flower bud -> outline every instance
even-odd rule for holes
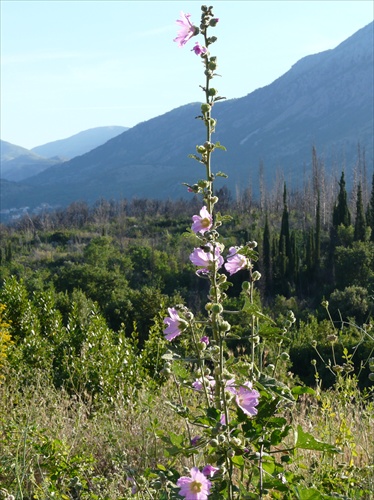
[[[208,302],[205,306],[205,310],[208,311],[210,311],[212,309],[213,305],[213,303],[212,302]]]
[[[327,309],[329,306],[329,302],[326,300],[325,300],[321,302],[322,307],[323,307]]]
[[[289,361],[290,357],[288,353],[286,352],[282,352],[280,355],[280,359],[283,361]]]
[[[311,344],[313,348],[316,348],[317,346],[317,341],[316,340],[312,340]]]
[[[312,359],[311,362],[312,366],[316,366],[317,362],[316,363],[316,359]]]
[[[214,96],[217,95],[218,92],[217,89],[213,88],[210,88],[208,92],[208,93],[210,96]]]
[[[370,381],[374,382],[374,373],[372,372],[370,373],[369,373],[368,377]]]
[[[249,241],[251,242],[247,242],[246,246],[250,248],[251,249],[252,249],[256,248],[258,244],[257,243],[256,241]]]
[[[231,327],[230,323],[229,323],[226,321],[222,321],[219,325],[219,330],[222,332],[226,332],[230,331]]]
[[[215,27],[219,21],[219,18],[212,18],[211,20],[210,18],[209,24],[211,27]]]
[[[215,62],[211,61],[208,64],[209,71],[210,70],[212,71],[216,70],[217,66],[217,64]]]
[[[235,455],[235,451],[233,449],[229,449],[227,452],[227,456],[230,458],[233,458]]]
[[[234,437],[229,441],[232,443],[232,444],[238,447],[242,445],[242,442],[240,438]]]
[[[327,336],[327,341],[332,342],[330,343],[334,343],[336,342],[338,338],[335,334],[332,334]]]
[[[257,281],[257,280],[261,279],[261,273],[256,270],[256,272],[255,270],[252,274],[252,279],[253,281]]]
[[[206,350],[207,346],[208,345],[204,342],[198,342],[197,347],[199,351],[203,351]]]
[[[204,114],[209,112],[211,110],[211,106],[207,103],[203,103],[202,105],[201,103],[201,110]]]
[[[206,152],[206,148],[205,150],[204,146],[200,145],[195,147],[197,148],[196,149],[197,153],[201,154],[205,154]]]
[[[212,439],[212,441],[211,439],[209,443],[210,445],[210,446],[214,447],[214,448],[219,446],[219,443],[217,439]]]
[[[217,314],[222,313],[223,309],[222,305],[220,304],[214,303],[216,304],[213,304],[211,309],[212,313]]]
[[[249,290],[251,285],[250,284],[248,281],[243,281],[241,287],[242,285],[242,290],[246,291]]]

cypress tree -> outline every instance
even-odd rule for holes
[[[340,189],[337,202],[334,207],[333,212],[333,225],[336,229],[341,224],[347,227],[351,224],[351,218],[348,206],[347,197],[347,192],[345,186],[344,172],[343,170],[339,183]]]
[[[279,243],[279,252],[285,251],[285,257],[290,258],[290,243],[289,220],[289,215],[287,203],[287,198],[286,183],[284,183],[283,202],[283,211],[281,225],[281,229]]]
[[[362,191],[361,184],[358,185],[357,195],[356,210],[356,214],[354,230],[354,241],[365,241],[366,231],[366,222],[364,212],[362,197]]]
[[[269,226],[268,221],[268,215],[266,214],[264,230],[263,235],[263,259],[265,283],[265,290],[267,294],[271,294],[271,266],[272,268],[271,261],[271,239]]]
[[[374,174],[373,172],[372,184],[372,188],[370,200],[367,208],[367,212],[366,216],[367,224],[371,229],[371,235],[370,240],[374,242]]]

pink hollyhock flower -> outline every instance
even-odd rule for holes
[[[168,308],[169,316],[162,321],[168,326],[163,331],[166,339],[170,341],[181,334],[181,331],[185,328],[186,324],[184,320],[181,319],[178,313],[175,308]]]
[[[191,262],[195,265],[204,268],[204,270],[208,270],[209,267],[211,267],[212,263],[215,262],[218,268],[222,267],[224,261],[222,256],[220,254],[220,249],[217,245],[215,248],[214,257],[213,256],[213,245],[209,243],[205,246],[208,247],[210,251],[206,252],[200,247],[199,248],[195,248],[193,252],[189,256]]]
[[[236,392],[236,401],[237,405],[241,408],[244,413],[250,416],[255,416],[258,412],[256,408],[255,408],[258,404],[260,395],[257,390],[252,389],[252,385],[250,382],[246,382],[238,388]]]
[[[192,50],[197,55],[202,55],[207,53],[207,48],[203,46],[200,45],[199,42],[196,42],[195,45]]]
[[[213,394],[214,390],[213,392],[215,385],[215,381],[214,377],[207,375],[209,376],[204,377],[205,379],[205,383],[209,391],[210,390]],[[198,391],[202,391],[204,386],[203,384],[203,380],[204,379],[201,378],[197,379],[192,383],[192,387],[196,390]]]
[[[235,379],[233,378],[228,380],[227,380],[225,384],[225,390],[232,393],[232,394],[236,394],[237,392],[235,385]]]
[[[179,46],[182,47],[187,43],[190,38],[199,33],[199,29],[191,24],[190,19],[190,14],[186,14],[181,10],[181,18],[176,21],[179,26],[180,24],[180,30],[177,36],[173,41],[178,43]]]
[[[195,233],[199,232],[203,234],[207,231],[211,229],[213,223],[212,216],[208,211],[206,207],[204,205],[200,211],[200,215],[195,215],[192,217],[193,223],[191,228]]]
[[[180,487],[179,495],[183,497],[187,500],[207,500],[210,493],[211,483],[205,476],[197,467],[193,467],[190,472],[190,477],[183,476],[179,478],[177,482],[177,486]]]
[[[202,469],[202,473],[207,477],[213,477],[215,473],[220,469],[218,468],[208,464]]]
[[[230,247],[229,252],[226,263],[224,266],[226,270],[230,273],[230,275],[234,274],[240,270],[245,268],[248,267],[249,261],[244,255],[237,253],[238,247]]]
[[[202,342],[206,344],[208,346],[210,342],[209,339],[209,337],[207,336],[203,336],[202,338],[201,336],[200,342]]]
[[[201,438],[201,436],[195,436],[195,437],[191,439],[191,446],[196,446]]]

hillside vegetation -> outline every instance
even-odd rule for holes
[[[200,208],[195,196],[189,201],[124,200],[120,202],[99,201],[92,207],[78,201],[62,211],[24,218],[11,225],[1,227],[1,281],[0,408],[1,434],[0,483],[4,490],[18,498],[128,498],[131,485],[127,479],[133,468],[145,471],[169,460],[161,436],[164,429],[179,431],[170,415],[159,407],[171,391],[162,358],[169,346],[162,333],[167,308],[179,302],[199,313],[205,308],[207,290],[189,260],[193,235],[187,231],[191,215]],[[285,183],[272,193],[264,193],[261,202],[255,203],[248,192],[236,201],[227,189],[220,189],[218,210],[233,215],[220,229],[226,246],[256,239],[260,246],[258,267],[263,277],[254,298],[264,313],[278,323],[286,321],[292,309],[296,322],[280,346],[276,337],[269,341],[263,360],[270,371],[276,364],[283,378],[316,389],[315,396],[302,397],[293,419],[316,429],[318,437],[342,447],[343,455],[320,463],[311,452],[299,459],[309,470],[304,481],[323,492],[335,491],[346,498],[369,498],[373,487],[372,406],[372,385],[369,359],[373,356],[374,214],[374,186],[364,196],[360,182],[353,196],[348,197],[342,173],[336,197],[322,207],[320,186],[306,188],[305,193],[288,193]],[[241,309],[240,273],[232,278],[226,304]],[[232,329],[239,339],[247,330],[245,313],[234,318]],[[233,338],[227,342],[235,357],[246,356],[246,347]]]

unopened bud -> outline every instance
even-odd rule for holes
[[[282,352],[280,355],[280,359],[283,361],[289,361],[290,357],[288,353],[286,352]]]
[[[329,302],[326,300],[325,300],[321,302],[322,307],[323,307],[327,309],[329,306]]]
[[[221,313],[223,310],[223,308],[221,304],[220,304],[214,303],[216,304],[213,304],[211,309],[212,313],[217,314]]]
[[[242,285],[242,290],[246,290],[245,291],[249,290],[251,285],[250,284],[248,281],[243,281],[241,287]]]
[[[252,279],[253,281],[257,281],[257,280],[261,279],[261,273],[257,270],[252,273]]]
[[[370,381],[374,382],[374,373],[372,372],[370,373],[369,373],[368,377]]]
[[[204,114],[209,112],[211,110],[211,106],[207,103],[203,103],[202,105],[201,103],[201,110]]]
[[[335,334],[332,334],[327,336],[327,341],[332,342],[330,343],[334,343],[336,342],[338,338]]]

